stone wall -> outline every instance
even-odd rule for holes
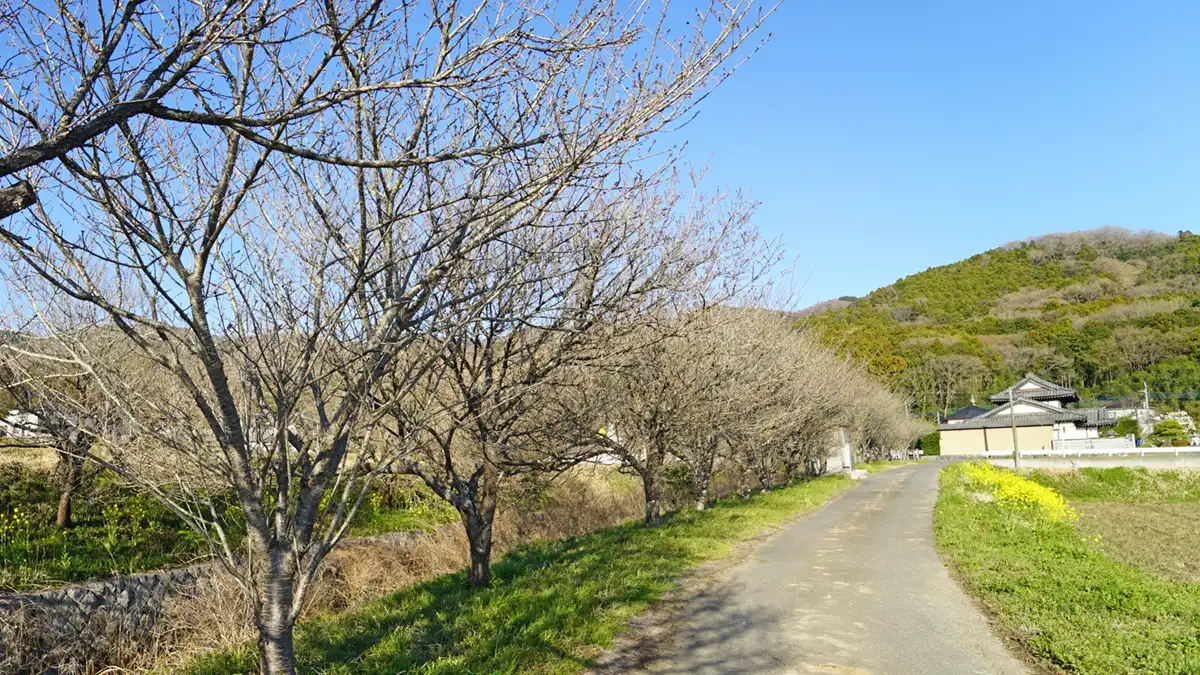
[[[155,628],[166,597],[187,591],[216,568],[207,564],[165,571],[139,574],[46,591],[27,593],[0,593],[0,673],[56,673],[69,674],[94,672],[106,664],[121,661],[123,656],[143,648],[155,638]]]
[[[153,644],[159,633],[156,629],[167,598],[193,591],[199,582],[218,570],[218,563],[205,563],[177,569],[144,573],[44,591],[24,593],[0,593],[0,675],[12,673],[93,673],[112,663],[127,663]],[[390,533],[364,538],[346,538],[341,544],[384,543],[394,546],[410,544],[425,533],[411,531]]]

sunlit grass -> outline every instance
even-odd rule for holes
[[[970,487],[963,477],[963,464],[942,469],[942,487],[935,511],[934,528],[938,544],[957,569],[970,592],[998,619],[998,623],[1035,657],[1067,672],[1100,675],[1200,673],[1200,584],[1165,580],[1105,555],[1102,540],[1079,530],[1077,520],[1048,518],[1039,510],[1008,505]]]
[[[661,527],[651,529],[631,523],[564,540],[524,546],[508,554],[494,568],[494,586],[480,592],[468,589],[462,572],[410,587],[350,612],[311,620],[299,628],[297,652],[303,669],[328,673],[577,673],[590,666],[602,647],[609,646],[628,620],[656,602],[690,567],[731,553],[734,545],[790,518],[811,511],[851,484],[839,476],[817,479],[736,502],[719,502],[704,512],[685,511],[671,515]],[[240,650],[209,655],[193,665],[191,673],[237,673],[258,671],[253,644]]]

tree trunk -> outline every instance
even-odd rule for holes
[[[460,510],[469,544],[470,564],[468,571],[468,580],[471,586],[478,588],[487,587],[490,583],[490,560],[493,542],[493,527],[499,487],[499,474],[494,464],[486,459],[480,482],[473,495],[464,500],[463,506]]]
[[[663,459],[664,455],[654,447],[648,447],[643,469],[640,473],[642,479],[645,499],[645,508],[644,523],[648,526],[653,527],[659,525],[662,520],[662,491],[661,478]]]
[[[644,521],[647,526],[654,527],[662,523],[662,500],[661,489],[658,484],[657,480],[643,477],[643,482],[645,493],[645,510]]]
[[[294,624],[291,615],[294,596],[293,579],[295,570],[286,552],[277,550],[268,553],[271,560],[262,583],[263,598],[258,618],[260,667],[261,675],[293,675],[298,671],[293,642]]]
[[[56,521],[58,527],[64,529],[72,527],[72,511],[73,493],[78,487],[82,477],[84,462],[84,453],[90,449],[92,438],[75,428],[68,434],[57,442],[61,474],[60,495]]]
[[[785,481],[788,482],[798,478],[800,462],[791,458],[784,463],[784,471]]]
[[[693,469],[693,485],[696,495],[696,510],[701,511],[705,509],[708,501],[710,484],[715,461],[718,440],[715,435],[710,435],[707,444],[707,451],[702,459],[698,461]]]
[[[56,521],[57,527],[64,529],[72,527],[72,503],[73,493],[80,481],[83,464],[83,457],[64,454],[59,459],[65,464],[60,491],[60,497]]]
[[[493,520],[494,512],[486,514],[479,514],[473,508],[470,512],[462,514],[464,524],[469,544],[470,564],[468,570],[468,581],[471,586],[478,588],[487,587],[490,583],[490,559],[493,541]]]
[[[645,503],[644,523],[648,526],[653,527],[659,525],[662,519],[662,494],[661,481],[657,470],[652,471],[648,469],[641,474],[643,484]]]

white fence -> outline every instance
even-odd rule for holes
[[[1179,456],[1193,454],[1200,454],[1200,447],[1194,446],[1185,447],[1147,447],[1121,448],[1065,449],[1035,450],[1020,450],[1018,454],[1021,458],[1031,457],[1063,458],[1076,457],[1101,456],[1139,456],[1143,457],[1160,456]],[[1012,451],[988,451],[981,454],[985,458],[1012,458]]]
[[[1131,434],[1123,437],[1052,440],[1052,449],[1057,450],[1128,450],[1137,448],[1135,436]]]

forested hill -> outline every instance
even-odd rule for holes
[[[1111,398],[1140,392],[1144,380],[1163,406],[1200,410],[1195,392],[1200,392],[1200,238],[1185,231],[1175,235],[1108,229],[1050,235],[994,249],[953,264],[928,269],[857,299],[844,297],[824,311],[813,311],[804,319],[840,349],[866,362],[871,372],[912,395],[915,407],[929,415],[967,402],[970,396],[995,392],[1028,370],[1080,390],[1081,399]]]

